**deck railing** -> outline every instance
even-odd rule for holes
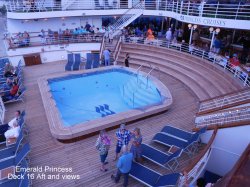
[[[218,55],[214,55],[214,53],[208,52],[194,46],[186,43],[168,42],[165,40],[153,39],[155,40],[148,40],[147,38],[135,37],[123,37],[121,42],[128,43],[134,43],[154,46],[159,47],[163,47],[173,49],[182,52],[188,53],[195,56],[208,60],[212,63],[222,67],[225,71],[227,70],[232,73],[234,78],[236,78],[240,80],[244,86],[250,86],[250,77],[248,76],[248,72],[244,71],[245,70],[239,67],[240,66],[235,67],[231,66],[226,62],[227,63],[224,63],[224,59],[222,59],[218,61],[217,58]]]
[[[229,105],[236,103],[244,102],[245,101],[250,100],[250,89],[245,89],[245,90],[233,93],[234,94],[229,94],[222,97],[214,98],[216,99],[212,99],[205,101],[200,102],[199,113],[201,113],[205,111],[216,109],[222,109],[224,106]]]
[[[122,42],[121,36],[120,36],[115,47],[113,54],[114,63],[115,65],[118,58],[120,52],[121,46],[121,40]]]
[[[6,37],[5,40],[6,49],[13,49],[18,48],[33,47],[49,45],[60,45],[76,43],[100,43],[102,42],[103,34],[80,34],[76,35],[72,34],[68,35],[60,35],[56,34],[50,35],[52,36],[47,35],[43,37],[39,36],[38,32],[36,36],[30,36],[29,38],[25,38],[21,36],[19,37]]]
[[[210,139],[205,148],[201,151],[197,157],[193,159],[191,164],[187,166],[184,170],[184,174],[180,179],[178,185],[179,186],[183,187],[184,186],[190,186],[187,184],[193,184],[195,183],[197,179],[204,170],[209,159],[211,154],[212,146],[213,143],[217,133],[217,128],[216,128],[213,133]]]
[[[145,10],[156,10],[173,12],[179,14],[183,15],[203,17],[218,18],[230,19],[239,20],[250,20],[250,4],[240,2],[236,4],[232,4],[210,3],[198,3],[178,1],[177,0],[171,1],[162,1],[157,0],[153,1],[145,1]],[[47,11],[82,10],[95,10],[118,9],[126,9],[130,8],[127,3],[124,3],[119,0],[110,1],[106,0],[101,1],[97,0],[73,0],[69,3],[57,3],[54,1],[37,1],[33,4],[29,3],[29,1],[12,0],[8,0],[6,4],[7,10],[9,12],[42,12]],[[138,0],[133,0],[133,4],[138,3]]]
[[[210,126],[219,125],[221,126],[222,125],[240,123],[250,123],[250,107],[243,107],[245,108],[240,108],[232,110],[228,110],[226,111],[220,112],[213,114],[198,117],[196,121],[196,127]]]

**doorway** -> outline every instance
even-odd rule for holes
[[[41,61],[40,54],[34,54],[30,55],[24,56],[24,61],[26,66],[29,66],[41,64]]]

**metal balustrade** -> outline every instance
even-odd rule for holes
[[[94,42],[98,43],[102,42],[103,34],[85,34],[73,35],[73,34],[65,36],[67,35],[64,35],[60,36],[57,34],[58,35],[48,36],[48,34],[45,38],[41,38],[37,33],[37,36],[32,36],[28,39],[26,38],[22,38],[16,39],[18,38],[7,37],[5,40],[6,49],[13,49],[18,48],[33,47],[49,45],[61,45],[65,44],[82,43],[90,43]]]
[[[231,66],[226,63],[221,64],[221,61],[217,61],[217,55],[211,55],[211,52],[208,52],[194,46],[192,44],[190,45],[186,43],[168,42],[165,40],[153,39],[155,40],[148,40],[147,38],[135,37],[122,37],[122,42],[125,43],[136,43],[141,44],[150,45],[158,47],[163,47],[173,49],[182,52],[188,53],[190,54],[207,60],[214,64],[216,64],[222,68],[223,68],[225,72],[227,70],[232,73],[233,73],[233,77],[237,78],[242,82],[244,86],[250,86],[250,78],[246,72],[240,68],[238,66],[238,68]]]
[[[205,148],[201,152],[196,159],[194,156],[192,159],[193,160],[190,165],[185,168],[184,169],[184,175],[180,177],[177,187],[178,185],[179,187],[190,186],[187,184],[195,184],[197,180],[205,169],[208,162],[213,148],[213,144],[216,136],[217,134],[217,129],[216,127],[210,139]]]
[[[201,102],[199,110],[199,112],[202,112],[207,110],[211,110],[220,107],[218,108],[222,108],[227,105],[236,103],[248,100],[250,100],[250,89],[248,89],[246,90],[232,94],[221,97],[214,99],[209,100],[207,101]]]
[[[247,108],[240,108],[232,110],[224,111],[225,112],[220,112],[213,114],[205,116],[201,116],[196,119],[196,127],[208,126],[215,125],[222,125],[236,123],[246,121],[250,121],[250,107],[245,107]]]
[[[145,10],[156,10],[172,12],[182,15],[204,17],[215,18],[219,18],[239,20],[250,20],[250,4],[243,4],[241,1],[237,4],[222,4],[218,2],[217,4],[209,3],[196,3],[176,0],[172,1],[164,1],[156,0],[154,1],[147,2],[142,1],[145,7]],[[123,3],[119,0],[115,0],[111,1],[105,0],[100,1],[98,0],[69,0],[64,3],[59,4],[53,1],[36,1],[33,5],[27,1],[15,0],[9,0],[6,2],[7,12],[33,12],[56,11],[79,10],[93,10],[126,9],[130,8],[127,3]],[[134,5],[138,3],[138,0],[133,0]]]

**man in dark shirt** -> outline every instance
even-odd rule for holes
[[[91,26],[87,21],[85,27],[86,31],[88,31],[89,33]]]

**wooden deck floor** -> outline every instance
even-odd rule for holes
[[[58,141],[51,136],[42,101],[37,84],[37,78],[46,74],[64,71],[64,66],[65,62],[57,62],[53,63],[39,65],[24,68],[24,83],[27,89],[24,103],[16,103],[7,105],[6,120],[7,121],[12,118],[15,110],[20,109],[25,109],[27,114],[26,123],[30,131],[29,140],[31,146],[30,161],[31,161],[30,166],[33,167],[40,166],[63,167],[72,167],[72,173],[66,173],[80,175],[80,180],[44,180],[36,179],[32,181],[34,187],[43,187],[84,186],[89,187],[102,186],[121,186],[121,182],[117,185],[116,185],[111,181],[110,176],[115,170],[115,164],[112,160],[114,156],[115,142],[113,142],[108,158],[109,162],[108,166],[109,171],[104,173],[99,170],[100,163],[99,160],[99,156],[94,147],[97,135],[72,143],[65,144]],[[149,143],[153,135],[161,129],[165,124],[169,124],[186,129],[191,129],[194,125],[194,116],[197,111],[198,103],[198,98],[181,82],[165,74],[161,76],[161,81],[168,87],[172,94],[174,103],[170,110],[161,114],[129,124],[127,128],[131,130],[136,127],[141,128],[144,143]],[[167,170],[153,164],[145,163],[150,165],[159,172],[166,174]],[[132,179],[129,179],[130,186],[143,186]],[[115,130],[107,132],[114,138]],[[186,158],[183,159],[187,165]],[[56,172],[52,174],[58,174]]]

